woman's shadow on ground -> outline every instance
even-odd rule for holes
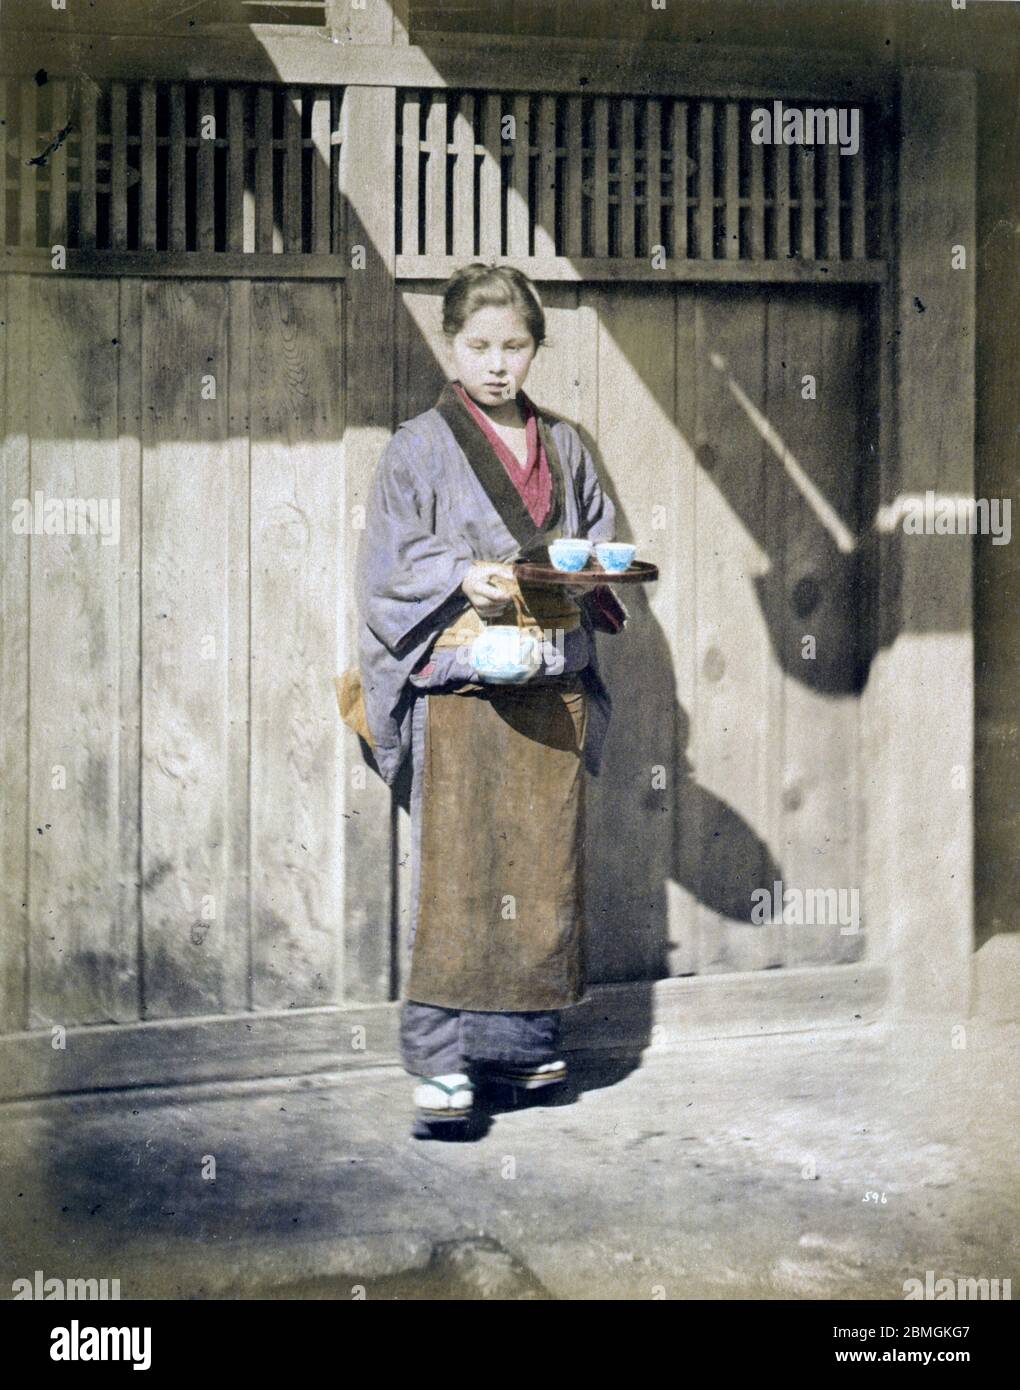
[[[622,634],[598,638],[601,672],[614,701],[601,775],[587,786],[586,867],[589,938],[588,976],[602,985],[564,1026],[568,1049],[578,1048],[572,1066],[575,1092],[612,1086],[638,1067],[655,1029],[655,982],[707,972],[714,959],[713,921],[725,918],[725,938],[732,944],[734,933],[761,931],[752,919],[753,893],[783,876],[765,841],[731,805],[698,782],[688,754],[692,722],[676,695],[673,651],[642,587],[618,590],[630,616]],[[669,909],[677,888],[682,889],[686,910]]]

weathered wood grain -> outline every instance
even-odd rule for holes
[[[157,203],[156,102],[156,88],[153,82],[142,82],[139,93],[140,117],[140,135],[139,246],[141,250],[155,251],[157,243],[156,210]]]
[[[425,245],[427,251],[446,253],[447,138],[446,140],[447,106],[445,94],[434,93],[428,111],[426,133],[429,150],[426,168],[425,205]]]
[[[195,203],[196,249],[201,252],[209,252],[215,249],[216,208],[215,165],[216,138],[219,133],[216,125],[215,88],[205,83],[197,91],[197,114],[196,184]]]
[[[92,83],[84,82],[79,93],[79,106],[81,129],[79,144],[79,246],[86,250],[96,246],[96,154],[97,132],[96,92]]]
[[[741,254],[740,231],[740,150],[741,134],[739,105],[735,102],[726,102],[725,109],[724,177],[724,223],[725,255],[727,259],[738,260]]]
[[[337,999],[341,901],[340,767],[336,758],[337,714],[331,683],[338,666],[337,624],[344,601],[339,582],[345,541],[336,450],[343,431],[339,413],[341,320],[336,287],[327,285],[258,283],[251,286],[251,865],[253,1006],[258,1009],[312,1006]]]
[[[31,491],[49,500],[81,498],[97,505],[91,534],[81,534],[82,518],[73,521],[77,534],[33,534],[31,549],[29,752],[29,800],[30,1026],[121,1020],[137,1014],[133,985],[135,952],[134,933],[122,940],[118,880],[120,869],[119,769],[119,547],[116,527],[104,538],[93,529],[119,495],[118,424],[118,301],[103,285],[64,278],[34,283],[31,298],[30,432],[32,440]]]
[[[66,246],[68,239],[68,146],[66,138],[56,150],[51,153],[48,160],[49,178],[49,244]],[[55,80],[51,87],[51,140],[68,125],[68,83],[63,80]],[[6,183],[6,168],[4,164],[4,180]]]
[[[597,638],[604,677],[615,702],[606,749],[606,766],[590,799],[589,913],[595,935],[593,959],[601,979],[651,978],[665,970],[668,957],[670,884],[674,870],[674,833],[678,792],[676,740],[680,724],[672,653],[678,638],[677,580],[673,547],[684,499],[675,486],[675,309],[672,297],[648,286],[602,294],[599,304],[597,426],[589,442],[607,490],[617,503],[617,539],[636,542],[638,557],[660,565],[659,582],[621,597],[631,616],[623,633]]]
[[[253,595],[256,583],[253,559],[252,522],[253,419],[259,403],[253,394],[252,359],[252,282],[239,280],[228,283],[227,437],[225,443],[225,465],[229,473],[226,530],[227,647],[226,700],[227,733],[226,844],[227,879],[223,909],[224,945],[224,995],[229,1009],[254,1009],[258,987],[252,970],[254,930],[251,891],[253,824],[256,810],[252,798],[253,741],[252,736],[254,694],[260,669],[252,643]]]
[[[285,253],[296,253],[302,251],[302,152],[301,148],[302,96],[301,89],[290,87],[283,94],[283,249]]]
[[[110,87],[110,186],[109,209],[110,245],[113,250],[120,250],[127,247],[127,83],[116,81]]]
[[[556,120],[557,114],[555,97],[545,94],[539,98],[538,113],[538,163],[537,196],[534,231],[534,252],[536,256],[554,255],[556,251],[556,197],[558,164],[556,148]]]
[[[618,182],[619,231],[618,254],[632,259],[635,255],[635,101],[625,98],[620,101],[619,130]]]
[[[826,259],[839,259],[841,252],[840,164],[844,157],[836,144],[825,147],[823,156],[824,162],[825,194],[824,217],[824,247],[823,254]]]
[[[507,195],[507,248],[510,255],[527,255],[529,251],[529,179],[531,158],[530,99],[527,94],[516,94],[513,100],[513,109],[515,137],[511,144],[511,177]]]
[[[0,166],[4,171],[4,177],[0,179],[0,241],[6,243],[8,239],[7,226],[7,194],[8,190],[7,165],[7,133],[13,122],[12,95],[15,84],[4,79],[0,79]]]
[[[780,780],[772,811],[784,886],[801,891],[831,888],[862,891],[856,827],[860,789],[858,634],[865,617],[858,598],[853,550],[860,528],[865,479],[875,466],[875,453],[867,447],[874,421],[864,418],[865,381],[873,369],[863,350],[861,307],[853,298],[820,291],[807,299],[788,293],[771,298],[768,305],[767,418],[821,497],[812,501],[770,446],[766,458],[777,536],[782,543],[782,581],[772,592],[778,604],[775,646],[783,669],[782,726],[773,732],[782,747]],[[841,933],[839,922],[784,926],[784,964],[833,963],[858,956],[864,940]],[[805,374],[815,377],[817,399],[803,399]]]
[[[119,853],[117,939],[125,961],[122,972],[124,1016],[140,1017],[144,961],[142,945],[141,768],[142,634],[141,611],[142,579],[142,368],[143,286],[139,280],[126,280],[119,285],[117,429],[118,485],[120,504],[120,536],[117,592],[119,691],[118,766]]]
[[[37,245],[37,211],[36,207],[37,187],[37,167],[30,162],[30,156],[23,154],[18,163],[19,202],[18,227],[18,244],[22,247],[33,247]],[[37,141],[37,89],[33,78],[20,82],[19,114],[20,132],[19,149],[35,153]]]
[[[187,209],[186,164],[186,127],[185,94],[183,84],[175,81],[169,88],[169,191],[168,199],[169,232],[168,243],[170,251],[185,251],[187,247],[186,220]]]
[[[401,149],[402,193],[401,246],[406,254],[417,254],[421,249],[419,221],[419,168],[421,156],[420,133],[421,112],[419,99],[415,93],[408,93],[403,98],[401,106],[402,129],[401,134]]]
[[[774,254],[778,261],[784,262],[791,252],[791,198],[790,175],[790,147],[783,145],[774,147],[771,151],[774,163]]]
[[[27,277],[0,276],[0,371],[2,378],[3,431],[0,435],[0,493],[4,522],[0,530],[0,780],[4,790],[0,806],[0,1032],[12,1032],[28,1027],[29,1005],[28,814],[29,630],[30,560],[31,536],[14,532],[12,509],[17,502],[31,498],[30,452],[31,282]]]
[[[866,255],[866,150],[865,141],[867,133],[863,122],[860,134],[860,147],[856,155],[852,157],[851,172],[851,258],[863,259]]]
[[[310,135],[312,146],[310,198],[311,202],[311,252],[316,253],[327,253],[331,250],[330,205],[331,136],[330,121],[330,92],[320,88],[313,93],[311,100]]]
[[[467,257],[473,256],[474,239],[475,100],[473,93],[460,94],[454,119],[453,136],[454,157],[453,180],[453,255]]]
[[[246,253],[181,251],[177,252],[105,251],[80,251],[72,249],[68,253],[66,266],[62,271],[52,268],[48,251],[38,250],[31,253],[13,252],[6,254],[0,264],[5,272],[57,277],[71,271],[76,277],[140,277],[146,279],[212,278],[217,280],[247,278],[331,280],[344,278],[344,264],[331,254]]]
[[[229,978],[224,908],[228,898],[227,800],[230,786],[228,755],[229,552],[228,345],[228,298],[225,284],[208,281],[146,283],[144,294],[144,447],[142,548],[145,564],[142,599],[143,663],[142,737],[143,941],[145,960],[145,1017],[155,1018],[219,1011],[243,994],[243,981]],[[216,399],[207,398],[214,380]]]
[[[672,102],[671,158],[673,252],[677,260],[685,260],[689,254],[688,229],[688,105],[684,102]]]
[[[563,253],[567,257],[578,257],[583,254],[582,165],[582,116],[581,97],[569,96],[566,102],[566,176],[563,211],[565,235]]]
[[[609,256],[609,99],[605,97],[595,97],[592,102],[592,127],[593,161],[592,190],[589,202],[591,229],[592,253],[595,257]]]
[[[442,297],[438,287],[427,284],[420,286],[410,284],[401,288],[395,320],[394,351],[395,413],[399,421],[408,419],[433,406],[446,378],[443,357],[444,347],[442,335]]]
[[[848,64],[846,53],[806,53],[803,47],[707,48],[706,44],[544,37],[537,47],[534,37],[418,32],[416,45],[394,45],[390,41],[326,43],[314,29],[303,35],[255,25],[256,44],[239,46],[235,37],[204,34],[196,38],[165,34],[155,46],[149,33],[108,35],[88,53],[91,76],[135,78],[140,71],[157,80],[172,80],[184,71],[195,80],[265,82],[391,88],[432,88],[576,92],[582,76],[586,92],[640,96],[693,91],[708,98],[772,100],[778,91],[796,89],[801,99],[851,102],[886,101],[897,79],[891,66]],[[32,71],[38,60],[38,33],[10,31],[0,58],[0,72]],[[47,35],[52,70],[72,71],[80,57],[80,38]],[[372,7],[352,13],[386,23],[387,13],[374,16]]]
[[[672,568],[661,618],[664,640],[671,646],[676,688],[674,762],[669,772],[673,787],[674,818],[671,875],[667,883],[668,917],[667,966],[673,976],[696,973],[699,957],[697,884],[699,863],[697,783],[692,763],[698,668],[696,563],[698,550],[696,511],[699,470],[696,448],[698,417],[698,304],[692,291],[674,291],[674,438],[666,456],[673,478],[670,500],[665,503],[661,537],[656,543],[662,555],[660,577]]]
[[[245,89],[232,85],[228,92],[227,119],[226,241],[226,251],[235,253],[254,250],[253,221],[249,232],[247,212],[249,201],[246,188],[246,166]]]
[[[764,259],[766,252],[766,217],[764,183],[764,151],[762,145],[752,144],[750,148],[749,192],[749,256],[756,261]]]
[[[714,219],[715,209],[714,186],[714,118],[715,108],[711,102],[699,102],[698,129],[697,179],[698,197],[696,218],[697,236],[697,255],[700,260],[711,260],[714,256]]]
[[[257,89],[254,128],[255,154],[255,248],[257,252],[270,253],[276,250],[274,216],[273,89],[263,86]]]
[[[662,153],[662,103],[652,98],[646,105],[643,191],[644,195],[644,234],[643,249],[645,256],[651,256],[654,246],[665,245],[662,235],[662,186],[663,176]]]
[[[751,891],[767,882],[769,752],[774,725],[769,716],[769,686],[772,657],[767,625],[756,598],[755,583],[776,560],[776,539],[763,531],[762,515],[767,483],[762,437],[735,395],[734,386],[759,406],[763,397],[764,300],[755,291],[726,295],[707,289],[699,293],[697,326],[698,408],[695,443],[701,467],[698,477],[695,512],[698,674],[690,755],[695,783],[692,832],[698,845],[699,969],[701,973],[760,968],[770,960],[768,929],[750,926]]]
[[[351,269],[347,279],[341,359],[346,365],[346,409],[343,444],[337,463],[342,479],[340,502],[343,527],[339,671],[357,662],[356,580],[359,546],[367,542],[360,518],[368,504],[375,468],[394,427],[393,359],[394,353],[393,261],[395,252],[392,210],[378,195],[379,186],[391,186],[395,176],[393,138],[396,116],[395,94],[391,91],[347,89],[343,107],[344,135],[341,186],[348,208],[348,246],[365,245],[368,259],[364,269]],[[391,792],[366,766],[356,736],[344,726],[339,736],[343,771],[341,856],[343,947],[342,984],[347,1000],[379,1000],[391,997],[395,923],[391,864]],[[380,152],[371,166],[352,151],[352,131]]]
[[[869,828],[875,863],[885,859],[881,836],[890,836],[898,852],[885,871],[896,875],[895,1008],[919,1012],[968,1009],[970,985],[967,963],[973,950],[973,788],[967,773],[973,759],[973,541],[966,537],[903,537],[895,616],[900,636],[882,663],[872,708],[885,727],[883,772],[871,802],[877,824]],[[975,132],[977,97],[974,73],[912,68],[904,72],[900,106],[902,130],[898,153],[898,342],[901,363],[911,363],[910,372],[899,371],[897,492],[974,496],[974,419],[975,285],[973,272],[951,269],[952,246],[975,246]],[[965,786],[953,786],[954,768],[963,768]]]
[[[814,149],[805,145],[800,145],[796,152],[799,168],[799,241],[798,254],[805,260],[810,261],[815,259],[816,251],[816,190],[815,186],[817,157]]]
[[[332,210],[332,238],[331,249],[335,254],[333,263],[339,276],[345,273],[347,265],[348,231],[348,211],[341,184],[340,171],[346,127],[343,111],[346,93],[334,91],[331,95],[331,144],[330,179]]]
[[[479,201],[480,254],[484,257],[499,256],[502,251],[502,160],[501,99],[498,94],[487,92],[482,101],[482,134],[483,154],[480,172]]]

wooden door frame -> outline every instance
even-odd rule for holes
[[[972,546],[962,538],[906,537],[883,548],[879,580],[882,645],[861,707],[867,739],[869,787],[866,803],[867,877],[876,932],[869,944],[870,958],[888,968],[892,1012],[965,1018],[971,1009],[974,939],[974,695]],[[896,105],[897,163],[886,200],[894,250],[889,281],[881,288],[881,499],[884,504],[932,489],[952,496],[974,497],[976,174],[976,74],[969,70],[906,67],[900,73]],[[966,248],[966,269],[952,268],[953,247]]]
[[[862,807],[869,931],[868,965],[888,980],[887,1003],[893,1010],[961,1018],[968,1014],[973,943],[973,692],[971,551],[968,546],[908,545],[901,540],[883,551],[879,572],[880,619],[888,630],[861,701],[867,785]],[[836,56],[805,60],[763,52],[712,55],[665,44],[651,55],[651,84],[657,94],[764,95],[787,85],[813,99],[881,96],[896,119],[898,158],[885,162],[884,212],[889,273],[880,282],[881,500],[930,488],[974,496],[974,312],[976,85],[974,72],[911,67],[892,72],[848,68]],[[376,33],[337,47],[303,36],[266,35],[264,73],[207,39],[167,41],[158,54],[135,40],[114,42],[94,55],[95,76],[292,81],[344,85],[351,128],[374,130],[389,145],[397,87],[442,86],[424,46],[411,46],[396,33],[388,40]],[[343,450],[347,508],[366,497],[378,452],[394,426],[394,316],[400,288],[392,220],[378,191],[379,166],[353,160],[346,165],[344,191],[358,209],[348,244],[367,239],[374,251],[365,272],[335,266],[347,278],[346,350],[360,339],[374,344],[350,379]],[[572,62],[584,62],[594,75],[585,91],[635,92],[634,78],[581,43],[562,41],[538,67],[529,41],[479,42],[456,44],[456,61],[469,84],[570,91]],[[379,863],[392,855],[394,809],[385,789],[372,778],[357,795],[362,817],[345,819],[345,861],[352,862],[369,847]],[[389,947],[397,941],[392,888],[379,886],[368,903],[358,882],[344,884],[349,963],[379,935],[380,918],[390,921]],[[382,1000],[393,994],[393,966],[375,949],[356,966],[355,997]],[[21,74],[31,43],[9,42],[1,69]],[[344,782],[362,759],[353,735],[343,732]],[[950,270],[952,244],[968,247],[969,269]],[[7,256],[3,269],[54,274],[37,260],[30,266]],[[721,989],[719,981],[661,981],[663,987]],[[748,980],[743,996],[757,1012],[762,982]],[[952,602],[949,610],[932,610],[931,593]],[[965,788],[952,786],[958,768],[963,768]]]

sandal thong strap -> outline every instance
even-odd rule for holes
[[[460,1091],[464,1090],[473,1091],[473,1087],[470,1082],[460,1082],[451,1086],[436,1079],[423,1078],[421,1084],[433,1087],[444,1092],[448,1095],[451,1096]]]

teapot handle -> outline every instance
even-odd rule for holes
[[[515,611],[514,625],[522,632],[527,632],[541,642],[543,638],[543,634],[541,626],[527,607],[518,581],[515,576],[504,590],[507,596],[513,603]],[[504,625],[504,620],[498,618],[494,620],[497,625]]]
[[[516,623],[519,628],[523,628],[529,625],[529,616],[526,612],[522,596],[520,592],[519,588],[516,584],[511,592],[511,596],[516,612]]]
[[[527,611],[518,582],[514,579],[504,590],[507,596],[513,603],[515,611],[515,625],[521,630],[536,626],[533,616]],[[499,619],[494,620],[499,623]]]

